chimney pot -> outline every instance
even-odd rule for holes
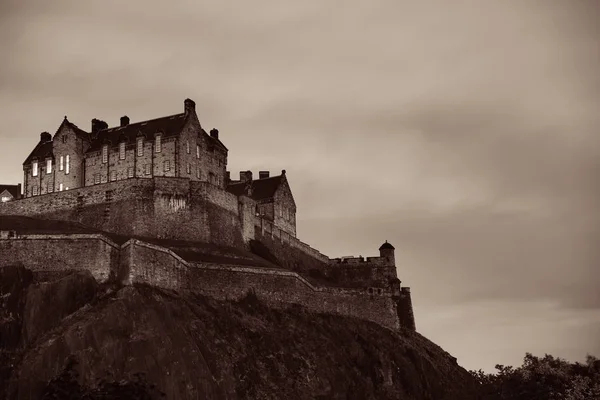
[[[127,116],[122,116],[120,119],[120,126],[123,127],[129,125],[130,121],[129,117]]]
[[[244,182],[248,181],[252,181],[252,172],[250,171],[241,171],[240,174],[240,181]]]
[[[259,171],[259,179],[263,179],[271,177],[270,176],[270,171]]]
[[[40,142],[44,143],[49,142],[52,140],[52,137],[50,133],[46,132],[42,132],[40,135]]]
[[[210,131],[210,136],[217,139],[219,138],[219,133],[218,129],[214,128]]]
[[[101,130],[103,129],[107,129],[108,128],[108,124],[104,121],[95,118],[91,120],[92,128],[92,133],[96,133]]]
[[[184,111],[186,115],[195,111],[195,107],[196,105],[194,101],[188,98],[184,100]]]

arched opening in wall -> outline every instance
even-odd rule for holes
[[[373,295],[373,291],[374,292],[373,288],[368,288],[368,293],[371,295]]]

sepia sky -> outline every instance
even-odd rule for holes
[[[55,132],[64,116],[87,131],[93,117],[115,126],[123,114],[136,121],[182,112],[185,97],[195,99],[200,120],[206,129],[217,128],[229,151],[229,168],[235,177],[241,169],[286,171],[298,205],[298,237],[330,256],[373,256],[386,238],[395,246],[399,278],[412,289],[417,329],[457,358],[464,368],[492,370],[496,363],[520,365],[525,352],[583,360],[587,352],[600,356],[600,5],[597,1],[447,0],[430,1],[382,0],[231,1],[66,0],[0,0],[0,184],[22,182],[22,164],[43,131]]]

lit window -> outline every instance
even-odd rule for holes
[[[165,161],[164,162],[164,170],[165,172],[170,171],[170,162],[171,161],[167,160]]]
[[[155,152],[161,152],[161,136],[160,134],[156,136],[155,141]]]
[[[69,190],[69,187],[65,187],[65,190]]]
[[[69,174],[70,168],[70,159],[69,155],[66,155],[66,159],[65,162],[66,160],[65,169],[65,174]]]
[[[197,179],[200,179],[201,177],[201,170],[198,166],[197,170],[197,174],[195,175],[197,175]]]
[[[52,172],[52,161],[51,159],[47,159],[46,172],[47,174],[51,174]]]
[[[143,138],[141,137],[140,136],[137,140],[137,155],[139,156],[143,156],[143,147],[144,143],[143,142]]]
[[[59,185],[59,191],[63,191],[63,185],[61,182]]]
[[[190,145],[189,141],[186,141],[186,153],[189,154],[190,154]]]
[[[6,196],[4,196],[1,198],[1,202],[6,202],[10,201],[10,197]]]
[[[115,181],[117,180],[117,176],[116,171],[111,171],[110,178],[111,181]]]
[[[64,157],[62,156],[60,156],[59,170],[62,171],[63,171],[64,167]]]
[[[108,161],[108,146],[106,145],[105,144],[102,148],[102,163],[107,163]]]
[[[119,145],[119,159],[124,160],[125,158],[125,143],[123,142],[122,141]]]
[[[134,169],[133,167],[129,167],[127,171],[127,174],[128,178],[133,178],[134,174]]]
[[[191,166],[188,162],[187,167],[187,173],[190,174],[191,174]]]
[[[36,161],[34,161],[32,165],[32,175],[34,176],[38,176],[38,162]]]
[[[32,191],[33,189],[33,196],[37,196],[38,194],[38,188],[37,186],[33,186]]]
[[[151,173],[151,166],[150,164],[146,164],[145,167],[145,175],[150,175]]]
[[[196,156],[198,160],[200,157],[200,147],[198,144],[196,147]]]

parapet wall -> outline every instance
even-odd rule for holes
[[[189,263],[169,249],[134,239],[119,246],[102,235],[91,234],[53,235],[18,235],[0,239],[0,265],[22,264],[36,272],[60,273],[65,270],[89,270],[98,281],[116,280],[124,284],[144,283],[173,290],[189,290],[219,299],[238,300],[252,290],[264,302],[274,307],[287,307],[294,304],[301,305],[314,312],[331,313],[369,320],[391,329],[399,329],[401,325],[398,297],[390,288],[338,288],[318,286],[312,284],[296,272],[280,269],[204,263]]]
[[[239,209],[237,197],[206,182],[197,182],[184,178],[175,178],[155,177],[153,178],[135,178],[47,194],[13,201],[0,204],[0,215],[20,215],[79,222],[104,231],[130,236],[164,238],[198,241],[242,248],[246,246],[244,239],[243,232],[253,231],[253,224],[242,226],[244,216],[239,212],[251,212],[249,207]]]
[[[37,272],[46,273],[53,273],[68,270],[88,270],[98,282],[105,282],[111,278],[111,273],[119,262],[120,246],[111,241],[102,235],[92,234],[66,234],[64,235],[18,235],[12,238],[0,240],[0,266],[17,265],[22,265]]]

